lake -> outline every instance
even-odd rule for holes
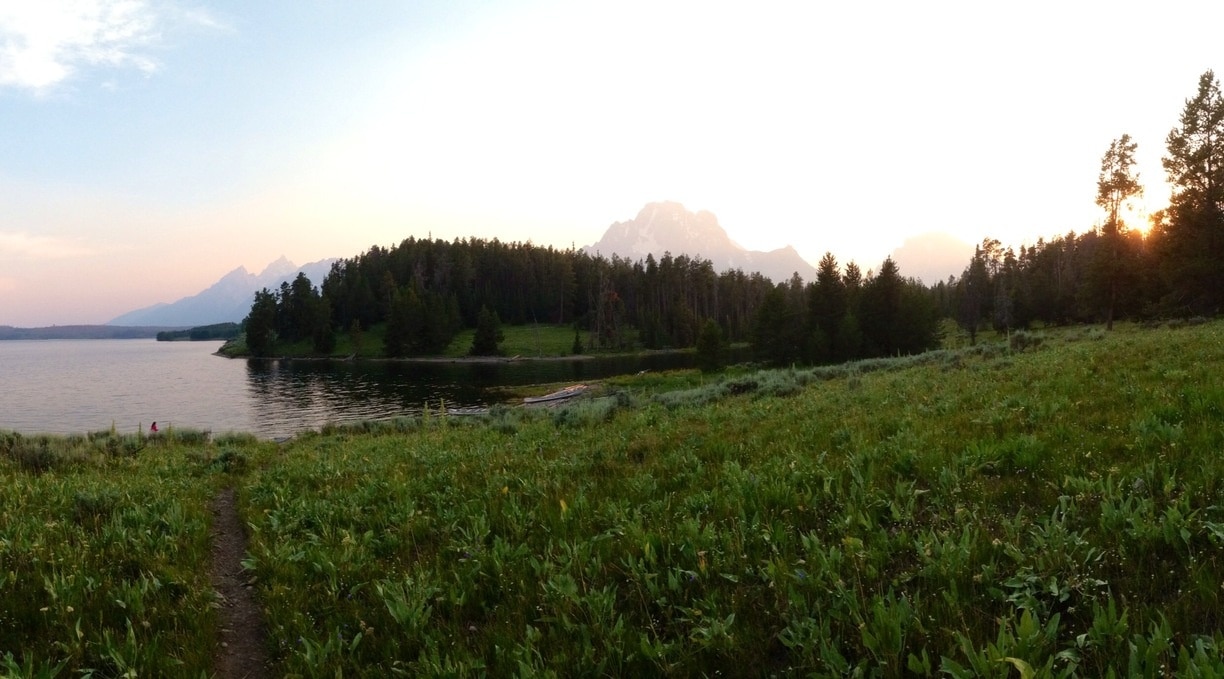
[[[224,432],[251,432],[262,438],[286,436],[334,422],[348,422],[418,414],[425,408],[486,406],[499,400],[495,387],[591,380],[643,370],[662,370],[692,366],[693,354],[668,354],[557,361],[520,361],[500,363],[284,360],[236,360],[214,356],[220,342],[157,342],[153,340],[0,340],[0,429],[28,433],[69,434],[114,429],[125,434],[148,428],[154,420],[163,431],[168,426]]]

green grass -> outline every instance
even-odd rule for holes
[[[101,676],[199,676],[210,669],[216,633],[215,600],[208,576],[210,501],[218,479],[198,432],[168,432],[153,438],[102,432],[80,437],[23,437],[10,433],[0,433],[0,596],[0,675],[17,677],[97,675]]]
[[[599,396],[558,411],[497,407],[485,418],[427,417],[328,430],[279,447],[236,437],[223,441],[166,440],[130,453],[104,435],[17,445],[0,437],[0,475],[15,491],[0,498],[0,636],[0,657],[12,653],[7,674],[35,677],[38,667],[115,677],[128,665],[144,675],[198,675],[205,665],[214,635],[202,556],[206,496],[222,482],[235,483],[252,535],[247,565],[268,618],[277,676],[705,676],[717,674],[763,676],[1221,676],[1224,621],[1224,388],[1215,372],[1224,360],[1224,323],[1179,328],[1045,331],[916,356],[810,369],[732,372],[716,379],[688,371],[611,380]],[[178,582],[171,599],[120,608],[92,581],[130,590]]]
[[[532,324],[519,326],[501,325],[504,339],[500,346],[503,356],[540,357],[568,356],[572,354],[574,331],[571,325],[559,325]],[[459,333],[446,350],[445,355],[452,357],[466,356],[471,347],[475,330],[467,329]],[[587,339],[585,332],[582,338],[585,346]]]

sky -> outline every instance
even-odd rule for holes
[[[255,273],[282,255],[299,264],[393,245],[407,238],[495,238],[568,248],[593,244],[613,222],[632,219],[647,202],[670,200],[713,213],[735,241],[752,250],[793,246],[812,263],[826,252],[872,269],[910,236],[942,231],[972,244],[990,236],[1012,246],[1095,227],[1103,218],[1095,199],[1101,156],[1125,132],[1138,143],[1138,171],[1146,192],[1130,216],[1133,226],[1168,202],[1160,156],[1203,71],[1224,68],[1224,3],[1213,0],[1149,2],[971,1],[760,2],[393,0],[0,0],[0,324],[22,327],[105,322],[125,312],[197,293],[240,265]]]

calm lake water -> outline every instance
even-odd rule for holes
[[[631,372],[687,367],[693,359],[689,353],[573,361],[524,361],[497,364],[255,360],[236,360],[213,356],[220,342],[157,342],[153,340],[50,340],[42,341],[0,341],[0,428],[25,433],[82,433],[115,428],[121,432],[134,432],[156,420],[161,428],[171,426],[225,432],[250,432],[262,437],[286,436],[332,422],[382,419],[419,413],[428,402],[430,408],[486,406],[498,400],[493,387],[591,380]]]

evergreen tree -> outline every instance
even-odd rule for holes
[[[1100,241],[1092,272],[1098,299],[1098,308],[1104,306],[1107,329],[1112,330],[1120,292],[1123,280],[1130,270],[1124,253],[1125,241],[1125,226],[1120,216],[1121,209],[1133,198],[1142,194],[1142,188],[1134,170],[1137,145],[1126,133],[1114,141],[1102,159],[1098,183],[1097,204],[1106,211],[1106,220],[1100,231]]]
[[[702,372],[715,372],[722,369],[726,362],[726,345],[721,327],[714,319],[707,319],[697,340],[696,349],[698,366]]]
[[[502,354],[499,345],[504,339],[504,335],[500,327],[500,321],[497,313],[490,310],[486,307],[482,307],[478,317],[472,344],[468,354],[474,356],[497,356]]]
[[[315,304],[319,297],[318,290],[313,287],[310,280],[303,272],[299,272],[295,279],[287,288],[287,293],[282,296],[281,304],[284,308],[285,325],[282,329],[281,333],[287,341],[294,342],[312,337],[315,320]]]
[[[896,324],[897,332],[894,338],[896,351],[903,354],[913,354],[936,348],[940,342],[938,333],[940,318],[939,310],[934,297],[931,292],[920,284],[907,280],[902,286],[900,305]]]
[[[865,286],[860,307],[861,320],[864,342],[868,356],[889,356],[900,350],[900,337],[902,333],[900,312],[904,282],[894,261],[889,256],[882,264],[879,272]]]
[[[364,333],[360,322],[357,318],[353,318],[348,329],[349,340],[352,347],[354,356],[360,355],[364,344]]]
[[[843,319],[848,314],[846,287],[842,279],[836,259],[831,253],[827,252],[819,262],[815,283],[809,288],[808,309],[809,335],[812,347],[811,358],[816,363],[826,363],[832,361],[835,357],[834,347],[838,345],[837,333]]]
[[[1171,306],[1180,311],[1200,313],[1216,313],[1224,300],[1224,99],[1212,70],[1200,76],[1197,95],[1186,102],[1179,124],[1167,137],[1167,153],[1162,162],[1173,190],[1166,220],[1156,234],[1161,249],[1162,268],[1172,293]]]
[[[975,247],[975,253],[968,267],[958,283],[959,302],[957,320],[958,324],[969,333],[971,344],[976,344],[976,337],[985,315],[986,303],[989,297],[990,280],[985,255],[980,247]]]
[[[314,302],[312,312],[313,317],[311,334],[315,352],[324,355],[329,355],[336,349],[336,338],[331,319],[332,314],[331,305],[328,299],[324,297],[319,297]]]
[[[403,357],[415,352],[420,343],[419,336],[420,322],[422,314],[421,305],[411,287],[392,293],[384,335],[384,354],[391,358]]]
[[[266,288],[255,294],[251,310],[243,323],[245,329],[247,346],[252,355],[258,357],[265,357],[271,354],[276,342],[277,303],[275,294]]]
[[[853,312],[847,312],[839,323],[833,346],[834,360],[841,362],[850,361],[862,357],[863,336],[857,318]]]
[[[780,284],[768,291],[757,312],[753,336],[754,351],[758,359],[774,365],[788,365],[799,361],[802,357],[802,347],[801,336],[802,328],[800,311],[790,304],[787,293],[788,286]]]

